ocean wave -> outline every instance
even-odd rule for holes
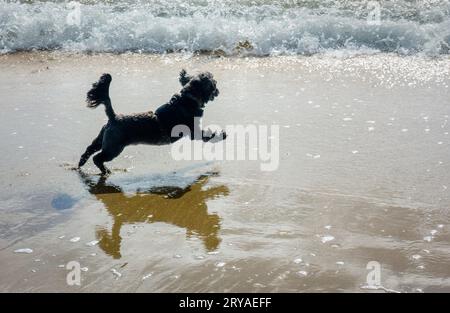
[[[191,53],[206,52],[227,55],[257,55],[300,54],[307,55],[326,52],[353,51],[360,53],[392,52],[404,55],[417,54],[435,55],[450,54],[450,1],[427,0],[421,1],[318,1],[286,0],[282,1],[256,0],[252,1],[234,0],[207,0],[175,1],[165,0],[132,2],[114,1],[90,1],[80,2],[28,1],[24,2],[0,0],[0,53],[36,50],[59,50],[73,52],[121,52],[164,53],[179,51]]]

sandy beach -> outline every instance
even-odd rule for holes
[[[448,132],[450,59],[380,54],[346,57],[324,56],[230,57],[136,54],[76,54],[52,52],[31,52],[0,55],[1,134],[0,231],[0,291],[55,292],[310,292],[318,291],[385,292],[366,288],[367,264],[372,260],[381,264],[381,283],[385,290],[404,292],[450,291],[450,214],[449,171],[450,139]],[[112,74],[111,96],[115,110],[124,113],[154,110],[181,89],[177,79],[181,67],[193,72],[207,69],[215,75],[221,94],[205,110],[204,125],[280,125],[280,163],[277,171],[261,172],[257,161],[176,161],[171,158],[170,146],[130,146],[109,165],[114,173],[106,180],[101,180],[91,160],[82,173],[73,170],[81,154],[106,120],[103,109],[88,110],[84,103],[86,91],[102,72]],[[77,260],[82,266],[81,286],[70,286],[66,283],[67,263]]]

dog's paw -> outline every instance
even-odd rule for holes
[[[100,175],[104,177],[106,177],[110,175],[111,175],[112,171],[107,168],[105,168],[105,170],[101,172],[101,173]]]
[[[222,130],[223,131],[218,132],[214,132],[211,137],[210,142],[214,143],[218,142],[222,140],[225,140],[227,136],[226,132]]]
[[[78,164],[78,168],[80,168],[87,162],[88,158],[84,157],[81,157]]]

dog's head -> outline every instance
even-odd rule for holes
[[[199,106],[203,108],[208,101],[213,101],[215,97],[219,96],[219,91],[217,88],[217,83],[213,76],[210,72],[203,72],[199,74],[191,76],[187,74],[185,70],[183,69],[180,74],[179,80],[183,88],[181,92],[182,95],[189,96],[195,99],[199,102]]]

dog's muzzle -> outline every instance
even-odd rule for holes
[[[211,101],[216,97],[219,95],[219,91],[218,89],[214,89],[216,90],[211,94],[210,98],[210,102]]]

